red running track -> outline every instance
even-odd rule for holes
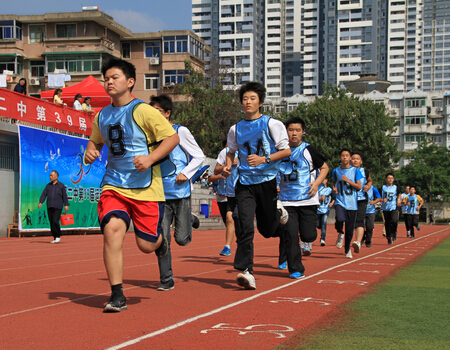
[[[278,270],[278,239],[267,239],[255,234],[255,273],[257,289],[253,291],[243,290],[234,283],[237,273],[232,267],[233,254],[229,257],[218,256],[224,244],[225,230],[195,231],[192,243],[185,248],[172,244],[173,265],[175,276],[175,289],[167,292],[158,292],[159,276],[156,256],[142,254],[137,248],[132,234],[127,234],[124,244],[125,269],[124,278],[124,292],[128,300],[128,310],[117,313],[102,314],[102,309],[110,293],[102,258],[102,236],[63,236],[60,244],[50,244],[50,237],[0,239],[0,292],[2,305],[0,312],[0,349],[256,349],[271,349],[290,340],[296,333],[310,331],[336,313],[339,305],[355,297],[397,270],[413,261],[450,235],[450,228],[445,226],[423,226],[415,239],[406,238],[405,226],[399,226],[398,240],[390,247],[381,235],[381,225],[376,225],[372,248],[364,248],[350,260],[345,258],[343,248],[339,250],[334,246],[336,234],[332,226],[328,227],[327,245],[321,248],[316,240],[311,256],[303,258],[307,277],[300,280],[291,280],[287,271]]]

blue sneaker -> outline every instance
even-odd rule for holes
[[[416,227],[419,232],[420,230],[420,226],[418,224]]]
[[[227,256],[231,255],[231,249],[225,246],[221,252],[220,251],[220,255],[225,256]]]
[[[287,269],[287,261],[283,263],[278,266],[278,269],[284,270]]]
[[[303,256],[310,256],[311,254],[311,250],[307,249],[308,248],[303,248]]]
[[[292,273],[289,277],[292,279],[298,279],[303,278],[306,276],[303,273],[299,272],[296,272]]]

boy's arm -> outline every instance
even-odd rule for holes
[[[372,179],[370,173],[368,179],[367,177],[367,182],[365,186],[364,187],[364,191],[366,192],[370,189],[373,184]]]
[[[181,173],[177,176],[176,181],[181,184],[190,179],[195,173],[204,161],[205,157],[203,152],[197,143],[194,137],[190,131],[185,127],[179,127],[178,132],[180,139],[180,147],[192,157],[185,168],[181,170]]]
[[[212,175],[208,177],[208,182],[212,183],[220,179],[225,179],[225,177],[221,174],[217,175]]]
[[[133,162],[134,165],[137,170],[143,172],[145,171],[156,162],[168,155],[179,143],[179,137],[176,133],[164,139],[158,147],[152,152],[148,155],[141,155],[134,157]]]
[[[89,139],[84,156],[84,162],[87,164],[91,164],[100,156],[100,152],[103,146],[103,142],[102,144],[97,144],[90,140]]]
[[[357,180],[356,182],[349,180],[347,176],[343,175],[342,178],[342,180],[346,182],[350,185],[357,190],[360,190],[362,188],[361,184],[361,180]]]
[[[329,170],[328,166],[324,161],[323,165],[319,169],[320,172],[319,175],[314,182],[312,182],[307,186],[311,186],[310,190],[308,191],[309,195],[309,197],[313,197],[317,192],[319,186],[327,176]]]

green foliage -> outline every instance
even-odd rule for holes
[[[419,143],[418,148],[411,152],[404,155],[405,159],[410,160],[409,164],[403,167],[395,173],[397,184],[401,184],[402,188],[407,185],[414,185],[418,194],[426,201],[432,202],[441,201],[446,201],[450,200],[450,188],[449,184],[450,174],[450,150],[445,147],[438,146],[425,138]]]
[[[222,149],[222,141],[227,138],[228,132],[231,126],[235,124],[244,117],[243,111],[237,94],[233,89],[232,91],[224,90],[222,84],[213,84],[212,79],[197,71],[193,68],[189,61],[185,61],[185,68],[189,72],[185,77],[185,82],[179,86],[178,93],[191,97],[188,102],[178,104],[172,122],[187,126],[194,136],[197,142],[207,156],[215,158]],[[217,81],[217,76],[213,78]]]
[[[344,148],[348,148],[353,151],[359,151],[363,156],[363,166],[369,170],[375,186],[379,186],[383,183],[385,173],[391,170],[394,164],[399,160],[400,156],[397,146],[390,136],[395,131],[395,120],[388,115],[384,104],[376,103],[370,100],[361,100],[353,95],[347,95],[345,90],[327,85],[324,89],[324,96],[317,97],[313,103],[305,104],[300,104],[296,110],[282,115],[282,119],[286,120],[293,116],[302,118],[306,124],[306,132],[303,139],[317,148],[327,160],[330,171],[339,166],[339,151]]]

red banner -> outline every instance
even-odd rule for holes
[[[92,131],[92,124],[95,114],[77,110],[66,106],[62,106],[36,98],[17,93],[6,89],[0,88],[0,115],[8,118],[15,119],[21,122],[26,122],[55,128],[76,133],[90,136]]]

